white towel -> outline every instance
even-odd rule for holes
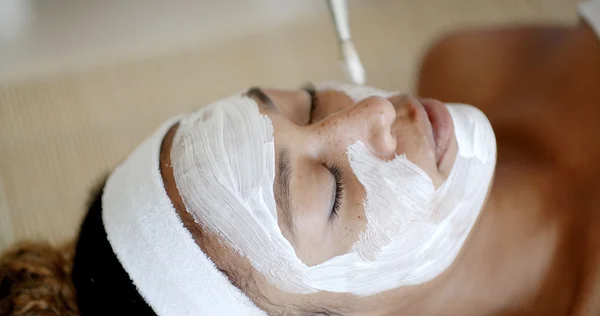
[[[142,296],[155,313],[162,316],[197,315],[267,315],[257,307],[216,268],[214,264],[194,241],[191,234],[184,226],[166,193],[159,168],[159,154],[163,138],[170,128],[180,118],[175,118],[168,121],[134,151],[128,159],[116,168],[109,178],[103,192],[103,221],[108,239],[117,257]]]

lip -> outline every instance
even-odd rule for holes
[[[419,100],[426,112],[432,128],[434,143],[435,141],[435,150],[437,165],[440,166],[444,159],[451,143],[452,137],[454,133],[454,128],[451,116],[445,104],[438,100],[425,98],[419,98]]]

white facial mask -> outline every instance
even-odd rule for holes
[[[273,128],[269,118],[259,113],[257,105],[252,99],[244,97],[233,97],[216,102],[182,120],[173,143],[172,158],[175,179],[187,210],[205,229],[217,234],[230,246],[247,258],[251,264],[271,282],[284,291],[299,293],[310,293],[320,291],[347,292],[359,295],[369,295],[406,285],[415,285],[429,281],[447,269],[457,256],[483,205],[494,170],[496,153],[495,140],[490,124],[482,113],[473,107],[461,105],[448,106],[454,122],[459,151],[454,166],[447,180],[436,190],[426,173],[402,155],[388,162],[383,162],[370,153],[361,141],[349,146],[347,154],[353,170],[366,191],[365,208],[367,227],[349,252],[314,266],[307,266],[297,257],[292,246],[279,230],[273,187],[275,172]],[[364,87],[335,85],[356,100],[372,95],[389,96],[391,93]]]

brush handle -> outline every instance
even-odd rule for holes
[[[328,4],[335,26],[343,62],[342,66],[347,78],[353,83],[358,84],[365,84],[365,71],[354,45],[351,40],[349,25],[348,4],[347,0],[328,0]]]
[[[349,27],[348,6],[347,0],[328,0],[327,2],[334,22],[338,39],[340,42],[349,41],[351,36]]]

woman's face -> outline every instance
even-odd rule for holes
[[[318,89],[282,90],[252,88],[245,95],[221,100],[185,118],[164,139],[161,165],[167,191],[185,224],[192,232],[201,248],[231,280],[259,306],[269,310],[268,306],[332,306],[349,311],[382,309],[381,301],[398,298],[397,294],[431,289],[432,280],[448,268],[460,250],[484,203],[495,165],[495,139],[490,125],[483,113],[470,106],[454,105],[450,108],[436,100],[418,98],[357,86],[323,84]]]
[[[446,180],[456,159],[457,145],[450,116],[444,104],[436,100],[417,98],[400,94],[387,97],[371,96],[356,101],[343,91],[332,89],[315,90],[311,89],[290,91],[252,88],[246,94],[258,103],[260,111],[271,119],[274,131],[276,172],[274,186],[279,228],[293,246],[298,257],[309,266],[318,264],[349,251],[365,227],[366,223],[364,205],[365,191],[352,169],[347,156],[348,147],[361,140],[372,153],[382,160],[391,160],[397,155],[405,154],[410,161],[426,172],[436,187]]]

